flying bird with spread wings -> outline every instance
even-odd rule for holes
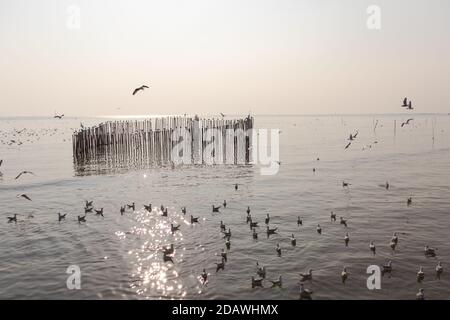
[[[17,195],[17,198],[20,198],[21,197],[30,201],[32,201],[31,198],[30,198],[25,194],[21,194]]]
[[[138,92],[142,90],[143,91],[144,89],[148,89],[149,87],[145,85],[142,85],[142,86],[135,89],[134,88],[133,95],[134,95]]]
[[[60,115],[54,115],[54,118],[61,119],[64,117],[64,114]]]
[[[401,126],[402,128],[404,125],[408,125],[410,121],[414,120],[411,118],[409,119],[407,119],[407,121],[402,123]]]
[[[35,175],[33,172],[29,171],[23,171],[19,173],[15,178],[15,180],[16,180],[22,176],[22,175],[27,174]]]

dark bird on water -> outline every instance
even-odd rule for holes
[[[348,244],[350,239],[348,234],[347,232],[344,238],[346,248],[347,246],[348,248]]]
[[[84,222],[86,222],[86,215],[84,216],[78,216],[78,221],[79,223]]]
[[[8,221],[8,223],[15,222],[17,222],[17,214],[13,214],[15,215],[12,217],[7,217]]]
[[[299,216],[297,220],[297,224],[298,226],[302,225],[302,220]]]
[[[252,288],[258,287],[262,287],[263,286],[262,283],[263,279],[261,278],[255,279],[253,275],[252,277]]]
[[[266,228],[266,231],[268,236],[272,234],[276,234],[277,228],[270,229],[268,225]]]
[[[407,200],[407,204],[409,207],[412,203],[412,197],[409,197]]]
[[[190,218],[191,224],[198,223],[198,219],[200,218],[196,217],[194,218],[191,214],[191,220]]]
[[[176,226],[175,227],[172,223],[171,226],[171,232],[174,233],[177,231],[179,231],[180,225]]]
[[[265,224],[268,225],[270,220],[270,218],[269,214],[267,214],[265,220]]]
[[[330,219],[332,221],[336,221],[336,214],[332,211],[331,210]]]
[[[150,205],[144,205],[145,210],[149,212],[153,211],[152,210],[152,204],[148,204]]]
[[[322,229],[320,225],[321,224],[318,224],[316,230],[318,234],[321,234],[322,233]]]
[[[373,240],[370,244],[369,249],[370,247],[370,249],[374,256],[376,253],[376,248],[373,242]]]
[[[224,270],[225,264],[225,260],[226,259],[222,258],[222,262],[218,263],[216,263],[216,273],[220,270]]]
[[[214,207],[216,206],[212,205],[212,212],[221,212],[218,210],[222,207],[220,206]]]
[[[138,92],[142,90],[143,91],[144,89],[148,89],[149,87],[145,85],[142,85],[142,86],[135,89],[134,88],[133,95],[134,95]]]
[[[58,221],[60,221],[64,219],[65,219],[66,215],[67,214],[64,214],[58,213]]]
[[[277,244],[276,249],[277,254],[280,258],[282,254],[281,248],[279,244]]]
[[[101,210],[95,210],[96,214],[96,215],[100,215],[100,216],[104,217],[103,212],[103,208],[99,209]]]
[[[125,206],[122,207],[121,205],[120,212],[122,216],[125,212]]]
[[[184,215],[185,215],[187,211],[186,208],[187,207],[182,207],[181,210]]]
[[[27,174],[35,175],[33,172],[29,171],[23,171],[19,173],[15,178],[15,180],[16,180],[22,176],[22,175]]]
[[[129,209],[133,209],[131,210],[135,211],[135,203],[134,202],[130,205],[127,204],[127,208]]]

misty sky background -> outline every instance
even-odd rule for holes
[[[415,112],[450,112],[450,0],[389,0],[385,1],[337,0],[302,1],[296,0],[177,0],[154,1],[92,0],[81,1],[41,0],[0,0],[0,116],[49,116],[55,112],[73,116],[167,114],[215,114],[222,112],[230,114],[284,114],[385,113],[406,112],[399,107],[404,96],[412,97]],[[368,18],[367,7],[372,4],[381,7],[381,30],[368,30],[366,23]],[[67,28],[67,7],[76,4],[81,10],[80,30]],[[151,89],[132,97],[132,89],[143,84],[149,84]]]

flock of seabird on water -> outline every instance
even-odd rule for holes
[[[225,248],[220,253],[220,261],[215,264],[215,272],[223,271],[228,260],[228,252],[231,247],[231,229],[226,227],[224,222],[220,221],[220,230],[223,235]],[[313,291],[305,287],[305,282],[313,280],[313,269],[309,269],[304,273],[299,273],[299,289],[300,299],[311,299]],[[266,279],[266,267],[256,262],[255,276],[251,276],[251,288],[263,287]],[[77,222],[81,224],[86,222],[88,212],[99,216],[104,217],[104,208],[95,209],[93,205],[93,201],[86,200],[84,206],[84,215],[77,215]],[[258,239],[258,233],[256,228],[260,228],[258,222],[253,219],[249,205],[246,210],[246,216],[245,221],[249,225],[253,239]],[[169,262],[173,263],[174,246],[172,243],[170,246],[162,248],[162,258],[164,262]],[[270,228],[270,222],[271,216],[267,214],[264,221],[267,238],[278,233],[278,228]],[[392,260],[388,260],[382,267],[382,277],[386,274],[390,276],[393,270]],[[123,215],[130,210],[133,212],[137,211],[135,202],[120,207],[119,213]],[[424,253],[426,257],[436,257],[436,249],[428,246],[424,246]],[[203,285],[207,285],[210,274],[204,268],[199,277]],[[349,277],[348,267],[344,265],[340,276],[342,283],[345,284]],[[393,233],[389,245],[394,252],[399,240],[397,233]],[[283,287],[282,277],[280,274],[276,280],[267,280],[271,283],[271,287]],[[345,149],[348,149],[353,141],[357,138],[358,131],[349,135]],[[221,206],[212,205],[212,213],[220,213],[220,209],[228,207],[225,199]],[[437,279],[440,279],[443,269],[441,261],[438,261],[435,270]],[[425,274],[421,266],[417,273],[417,280],[420,284],[425,278]],[[35,175],[32,171],[25,170],[20,172],[15,177],[15,181],[25,175]],[[279,243],[275,246],[275,253],[278,257],[282,257],[283,250]],[[7,217],[7,223],[18,223],[17,214]],[[412,111],[412,103],[405,98],[402,107]],[[372,254],[376,256],[376,248],[375,244],[372,240],[369,245],[369,249]],[[344,246],[348,247],[351,238],[347,232],[343,239]],[[21,198],[31,202],[32,200],[26,193],[17,194],[17,198]],[[415,297],[419,300],[424,299],[424,291],[421,287]],[[191,225],[198,223],[200,218],[190,215],[189,221]],[[177,225],[171,224],[171,233],[173,234],[180,230],[181,225]],[[161,217],[168,217],[168,208],[161,206]],[[289,239],[292,247],[297,246],[297,241],[293,233]],[[67,214],[62,214],[57,212],[57,221],[60,222],[66,219]],[[347,227],[348,220],[343,217],[339,217],[339,224]],[[149,87],[144,85],[133,90],[133,95]],[[331,222],[337,222],[337,215],[331,210],[330,217]],[[297,217],[296,223],[298,228],[303,227],[303,221],[301,217]],[[322,228],[320,224],[317,224],[316,231],[318,235],[322,235]],[[144,205],[144,209],[149,212],[153,210],[152,204]],[[15,130],[14,135],[19,135],[28,131],[24,129],[20,131]],[[343,180],[342,187],[347,189],[351,184]],[[401,127],[409,124],[413,119],[411,118],[401,124]],[[408,197],[406,203],[409,207],[412,203],[412,197]],[[14,140],[5,143],[10,145],[15,144],[21,144]],[[388,181],[383,185],[387,190],[391,187]],[[186,207],[182,207],[181,211],[185,216],[187,212]],[[55,115],[54,118],[62,119],[65,115]],[[3,160],[0,159],[0,170],[3,165]],[[234,187],[237,192],[239,187],[236,183]],[[29,137],[37,134],[35,133],[29,133]],[[55,134],[56,130],[50,133]],[[4,145],[5,141],[0,140]],[[317,168],[313,168],[314,173]],[[0,177],[3,175],[0,171]],[[45,133],[49,133],[48,129]],[[321,160],[317,157],[317,161]],[[32,218],[31,214],[28,218]]]

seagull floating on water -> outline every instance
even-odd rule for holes
[[[336,221],[336,214],[332,211],[331,210],[330,217],[331,222],[332,221]]]
[[[416,295],[416,300],[425,300],[424,293],[424,289],[422,288],[420,288],[418,293]]]
[[[23,171],[19,173],[15,178],[15,180],[16,180],[22,176],[22,175],[27,174],[35,175],[33,172],[29,171]]]
[[[292,233],[291,237],[290,241],[291,239],[291,244],[292,246],[296,246],[296,238],[294,237],[294,233],[293,235]]]
[[[436,256],[436,252],[434,251],[437,249],[432,248],[427,245],[428,246],[425,246],[424,250],[425,256],[431,257],[435,257]]]
[[[282,277],[281,275],[277,278],[279,279],[274,281],[270,280],[269,280],[272,284],[272,288],[276,287],[280,287],[281,289],[282,285]]]
[[[420,267],[418,272],[417,275],[417,281],[420,283],[424,280],[425,274],[422,267]]]
[[[307,273],[300,273],[300,278],[301,276],[300,282],[303,282],[308,280],[311,281],[312,279],[312,271],[313,271],[312,269],[308,269]]]
[[[440,279],[441,275],[443,271],[443,268],[441,264],[441,261],[439,261],[435,269],[436,271],[436,278],[439,279]]]
[[[316,228],[316,230],[318,234],[322,234],[322,229],[319,223]]]
[[[263,286],[262,283],[263,279],[261,278],[255,279],[253,275],[251,280],[252,282],[252,288],[258,287],[262,287]]]
[[[341,279],[343,284],[345,284],[346,281],[348,277],[348,273],[346,267],[344,266],[342,271],[341,274]]]
[[[348,234],[347,232],[344,238],[346,248],[347,246],[348,248],[348,244],[350,239]]]
[[[300,299],[303,300],[310,300],[312,299],[311,296],[313,293],[314,292],[306,288],[304,288],[304,286],[301,282],[300,287]]]
[[[384,276],[384,274],[389,273],[389,277],[391,276],[392,268],[392,262],[390,259],[386,264],[382,266],[381,275]]]
[[[373,254],[374,256],[376,253],[376,248],[373,241],[371,242],[369,247],[371,251]]]

